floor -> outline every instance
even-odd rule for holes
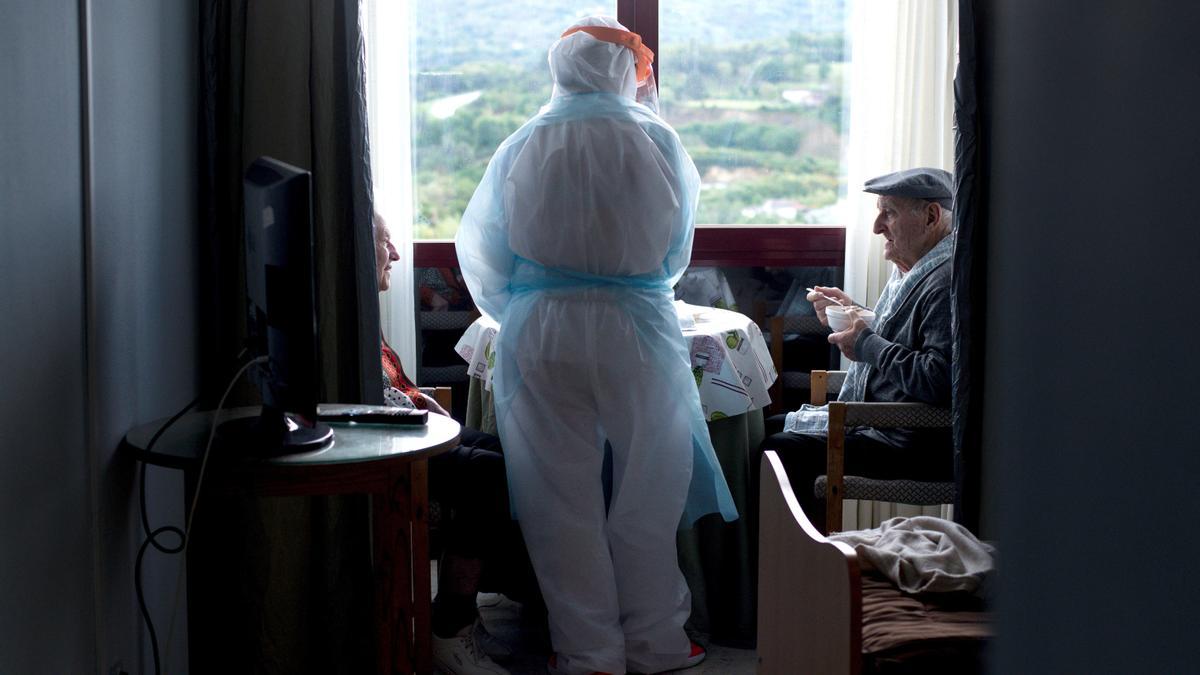
[[[533,625],[523,619],[520,605],[499,594],[479,594],[479,602],[481,615],[489,632],[512,647],[517,655],[513,662],[506,664],[512,675],[545,675],[550,648],[546,641],[544,627]],[[753,650],[735,649],[710,643],[706,660],[698,666],[684,671],[674,671],[690,675],[752,675],[756,669],[756,656]]]

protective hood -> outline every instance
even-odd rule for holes
[[[548,59],[554,84],[552,97],[583,93],[606,92],[633,99],[658,113],[657,90],[652,70],[646,67],[644,77],[638,78],[638,59],[629,47],[601,39],[577,29],[590,26],[608,28],[628,32],[624,26],[611,17],[595,16],[580,20],[564,31],[564,36],[550,47]],[[645,50],[652,60],[653,53]]]

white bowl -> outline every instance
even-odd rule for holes
[[[830,305],[825,308],[825,312],[830,328],[835,332],[840,332],[850,328],[852,321],[849,310],[853,309],[867,324],[868,326],[873,327],[875,319],[875,313],[871,310],[859,307],[849,308],[834,305]]]

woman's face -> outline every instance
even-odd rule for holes
[[[399,254],[391,242],[389,229],[383,218],[377,215],[374,220],[374,231],[375,253],[378,283],[380,292],[388,290],[390,283],[389,279],[391,263],[399,259]]]

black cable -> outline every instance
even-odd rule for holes
[[[149,523],[146,502],[146,478],[147,464],[144,460],[140,465],[139,486],[139,506],[140,518],[145,538],[138,551],[135,562],[135,591],[141,613],[149,634],[152,650],[155,674],[158,675],[161,671],[157,634],[145,600],[142,585],[142,563],[149,545],[170,556],[185,551],[187,538],[184,530],[176,526],[168,525],[152,530]],[[150,439],[145,449],[147,456],[162,435],[202,399],[198,396],[165,422]],[[166,533],[174,534],[178,539],[176,546],[166,546],[158,542],[158,537]],[[243,349],[234,360],[240,360],[247,350]],[[244,364],[238,371],[239,377],[245,368]]]
[[[142,565],[145,553],[151,544],[161,552],[168,554],[176,554],[184,549],[185,535],[181,528],[168,525],[152,531],[149,524],[146,502],[146,462],[142,461],[140,466],[139,494],[140,518],[146,538],[140,546],[135,563],[135,590],[140,610],[148,631],[152,648],[155,674],[160,673],[160,662],[157,636],[144,596],[142,585]],[[190,402],[164,423],[151,438],[146,447],[146,454],[150,452],[155,444],[168,428],[196,405],[201,398],[197,397]],[[156,538],[165,533],[171,533],[178,537],[178,544],[172,548],[159,543]]]
[[[140,547],[135,561],[135,588],[139,607],[147,628],[151,643],[154,663],[154,671],[156,675],[161,672],[157,635],[144,598],[141,580],[141,574],[144,555],[149,545],[153,543],[156,548],[169,554],[174,554],[183,550],[184,533],[180,528],[173,526],[164,526],[153,531]],[[156,537],[165,532],[171,532],[180,538],[179,544],[172,548],[166,548],[155,542]]]
[[[145,536],[153,540],[153,535],[149,524],[146,503],[146,463],[142,461],[140,475],[139,500],[141,520]],[[147,444],[145,451],[148,454],[165,431],[199,402],[200,397],[198,396],[164,423],[151,438]],[[162,552],[172,552],[155,543],[155,547]]]
[[[267,359],[266,355],[246,361],[230,380],[213,413],[212,420],[209,427],[208,438],[203,451],[193,490],[192,500],[186,516],[182,546],[182,552],[185,557],[190,540],[189,535],[192,530],[193,523],[200,496],[206,469],[220,419],[220,414],[230,393],[241,376],[253,365],[266,363]],[[181,594],[184,566],[180,565],[175,587],[175,601],[171,610],[164,658],[169,660],[174,632],[175,618],[178,611]]]

